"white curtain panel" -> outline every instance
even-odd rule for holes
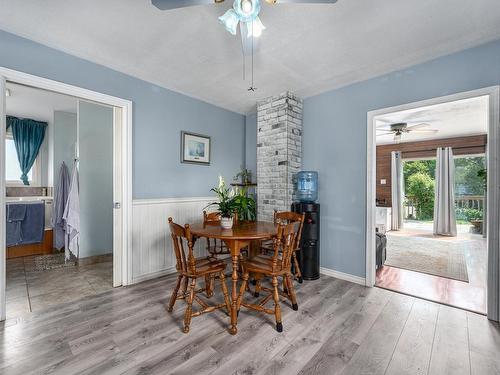
[[[451,147],[437,148],[437,156],[435,178],[436,179],[435,186],[434,219],[434,234],[448,236],[456,236],[457,234],[455,211],[455,196],[454,192],[455,178],[455,168],[453,154]]]
[[[403,181],[402,155],[400,151],[391,151],[391,189],[392,211],[392,215],[391,230],[400,230],[403,226],[403,193],[404,195]]]

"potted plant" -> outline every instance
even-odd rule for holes
[[[238,215],[238,219],[244,221],[256,221],[256,203],[253,197],[249,195],[246,187],[240,189],[236,189],[236,193],[233,199],[233,205],[234,209]]]
[[[226,229],[232,228],[233,224],[233,218],[235,210],[234,202],[234,198],[235,194],[234,190],[226,186],[225,182],[222,176],[219,176],[219,182],[218,187],[210,189],[215,192],[219,201],[210,203],[207,207],[216,206],[217,210],[221,217],[221,226]]]
[[[236,181],[241,178],[241,184],[245,185],[247,184],[251,184],[251,180],[252,174],[251,170],[247,169],[242,167],[240,171],[234,176],[233,180]]]

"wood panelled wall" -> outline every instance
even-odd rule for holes
[[[401,151],[403,159],[424,158],[435,157],[437,148],[442,147],[452,147],[454,155],[472,155],[485,153],[487,138],[486,135],[471,136],[423,141],[384,145],[376,146],[376,196],[379,206],[386,206],[390,207],[392,205],[391,194],[391,151]],[[386,179],[386,185],[381,184],[382,179]]]

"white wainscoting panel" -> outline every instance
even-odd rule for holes
[[[132,248],[132,284],[171,273],[175,271],[175,256],[173,252],[168,222],[168,218],[172,217],[175,222],[181,224],[202,222],[202,212],[208,203],[215,201],[213,197],[196,197],[191,198],[147,199],[133,200],[133,209]],[[204,252],[204,241],[197,241],[196,246],[197,257]]]

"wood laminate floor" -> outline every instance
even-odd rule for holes
[[[465,282],[452,279],[389,266],[380,267],[376,273],[376,285],[383,288],[441,303],[481,313],[486,313],[487,250],[486,239],[480,235],[467,233],[469,226],[459,225],[459,232],[457,237],[437,237],[432,235],[432,223],[419,223],[405,222],[405,227],[401,230],[387,232],[388,240],[387,253],[391,253],[391,238],[405,238],[410,250],[414,242],[417,247],[420,243],[418,237],[426,238],[427,243],[435,247],[452,241],[463,253],[465,258],[469,281]]]
[[[229,319],[222,310],[194,318],[189,335],[181,332],[184,301],[176,305],[173,313],[166,313],[166,307],[175,279],[174,275],[123,288],[118,288],[26,315],[22,318],[8,320],[0,325],[0,374],[278,374],[396,374],[472,374],[477,375],[500,374],[500,328],[482,316],[378,288],[367,288],[344,281],[324,276],[320,280],[305,282],[297,288],[299,311],[294,311],[286,304],[282,308],[284,333],[275,332],[273,317],[242,309],[239,315],[238,335],[230,336],[227,331]]]

